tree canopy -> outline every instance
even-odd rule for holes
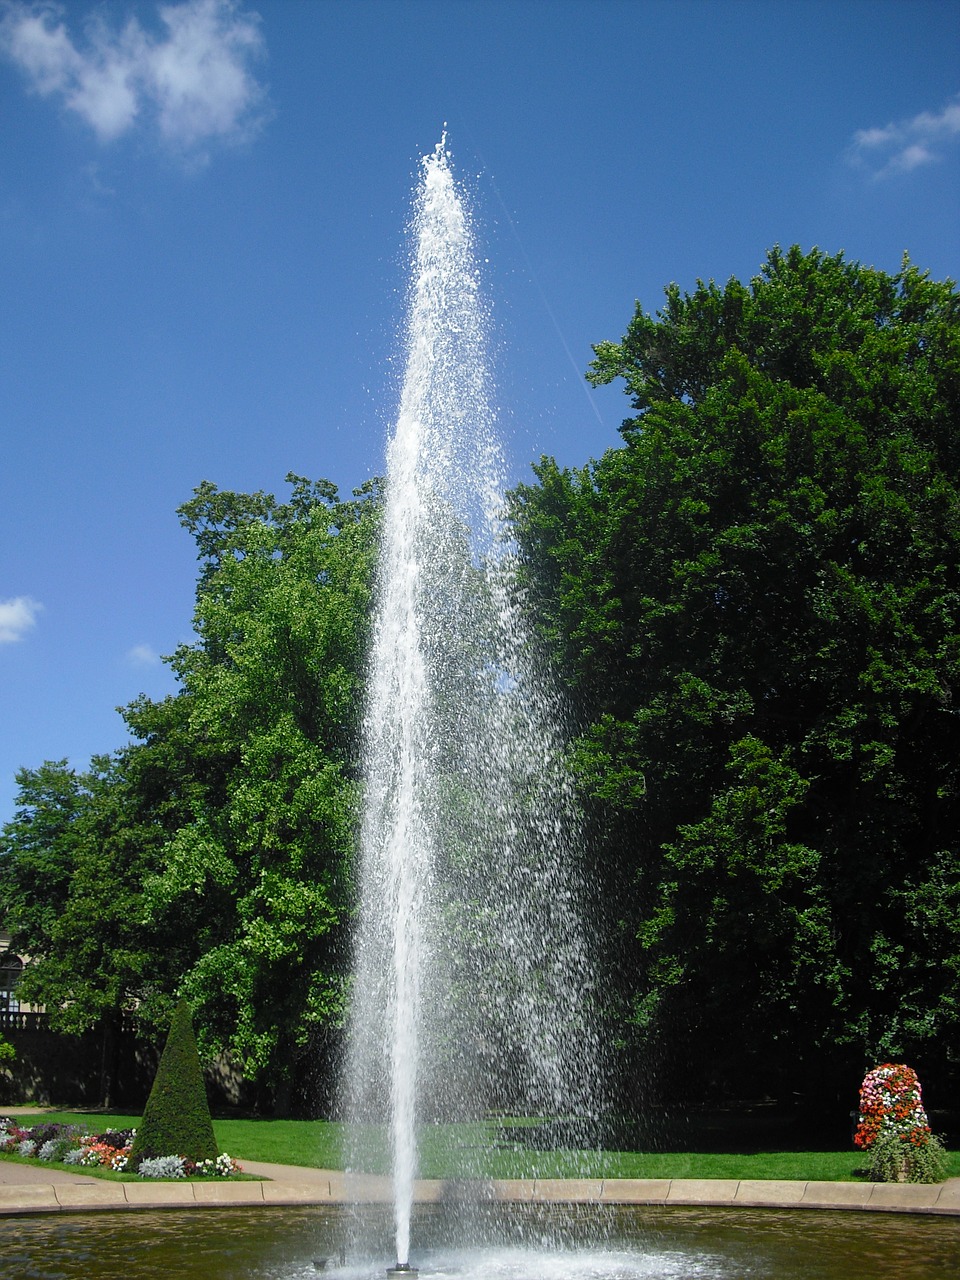
[[[960,301],[951,283],[937,283],[907,262],[895,277],[833,255],[774,250],[750,285],[699,283],[691,295],[669,286],[663,311],[648,316],[639,305],[622,343],[599,343],[589,376],[597,384],[623,378],[636,414],[623,424],[624,445],[581,470],[564,470],[545,458],[511,501],[536,611],[570,686],[581,724],[573,756],[592,813],[595,853],[609,887],[622,993],[641,1053],[676,1081],[795,1088],[812,1065],[905,1054],[944,1071],[960,1018],[960,901],[958,831],[960,524]]]
[[[346,926],[352,907],[351,863],[358,791],[358,731],[378,493],[374,483],[343,503],[332,485],[291,476],[292,498],[284,504],[267,494],[234,494],[204,482],[178,514],[197,542],[200,560],[194,640],[171,657],[179,692],[157,703],[142,697],[123,710],[134,742],[79,776],[62,762],[20,772],[17,816],[4,830],[0,854],[0,893],[14,945],[31,957],[23,979],[23,997],[46,1007],[57,1029],[79,1031],[131,1012],[152,1035],[167,1025],[175,996],[187,996],[195,1010],[200,1047],[208,1058],[225,1052],[282,1107],[289,1105],[289,1086],[342,1017],[347,966]]]
[[[146,884],[148,913],[155,920],[174,918],[198,940],[196,958],[184,976],[183,992],[192,1001],[201,1048],[230,1047],[249,1077],[286,1081],[321,1032],[342,1018],[347,964],[344,925],[352,907],[351,864],[358,796],[358,736],[377,505],[377,486],[369,486],[350,502],[340,502],[332,485],[291,477],[292,501],[281,505],[265,495],[228,495],[203,485],[179,513],[198,543],[201,561],[195,625],[199,641],[178,650],[173,659],[187,705],[186,733],[202,769],[186,819],[164,850],[162,871]]]

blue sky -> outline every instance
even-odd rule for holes
[[[754,276],[769,246],[799,242],[895,272],[905,251],[938,279],[960,274],[960,8],[956,0],[675,0],[190,0],[55,4],[0,3],[0,822],[12,815],[16,768],[66,756],[77,768],[126,740],[117,705],[175,689],[161,656],[190,638],[196,554],[174,511],[205,478],[226,489],[283,491],[286,472],[333,479],[346,492],[379,471],[396,399],[405,266],[404,232],[419,161],[447,125],[456,171],[472,195],[495,323],[498,399],[512,477],[522,479],[542,452],[576,466],[612,447],[629,405],[619,388],[591,391],[582,380],[593,343],[622,336],[637,300],[655,310],[666,283]]]

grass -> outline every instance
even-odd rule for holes
[[[262,1119],[249,1120],[214,1119],[214,1128],[219,1148],[240,1161],[248,1160],[327,1168],[341,1167],[342,1126],[328,1122]],[[17,1114],[16,1122],[26,1128],[35,1123],[59,1123],[85,1126],[92,1132],[101,1132],[109,1128],[120,1129],[137,1127],[141,1116],[116,1113],[57,1111]]]
[[[478,1124],[426,1126],[421,1137],[421,1172],[424,1177],[488,1176],[504,1178],[589,1176],[611,1178],[678,1178],[855,1181],[865,1158],[854,1149],[838,1151],[651,1152],[607,1151],[587,1155],[566,1150],[536,1151],[528,1143],[491,1145],[499,1132],[494,1124]],[[214,1119],[214,1127],[219,1147],[236,1159],[336,1169],[343,1167],[344,1127],[333,1122],[274,1119]],[[16,1117],[26,1127],[39,1121],[85,1124],[92,1130],[135,1127],[140,1117],[130,1115],[68,1112],[40,1112]],[[387,1157],[378,1136],[371,1133],[363,1163],[373,1171],[386,1172]],[[960,1151],[948,1156],[948,1176],[960,1177]]]

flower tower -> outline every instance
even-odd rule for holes
[[[920,1084],[916,1072],[905,1064],[886,1063],[869,1070],[860,1088],[858,1121],[854,1139],[856,1146],[870,1153],[869,1177],[874,1181],[934,1182],[942,1180],[944,1173],[943,1150],[938,1140],[932,1133],[922,1101]]]

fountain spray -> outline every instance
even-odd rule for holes
[[[516,554],[503,521],[503,470],[489,377],[488,322],[468,210],[454,180],[445,137],[424,160],[414,213],[405,373],[395,427],[390,438],[365,723],[365,809],[361,837],[361,904],[357,940],[348,1084],[354,1121],[384,1121],[389,1128],[398,1273],[409,1270],[410,1226],[418,1157],[417,1131],[425,1116],[475,1118],[494,1105],[556,1117],[586,1113],[596,1058],[588,1027],[592,986],[580,918],[580,886],[572,864],[577,845],[577,815],[563,766],[557,701],[525,628]]]

